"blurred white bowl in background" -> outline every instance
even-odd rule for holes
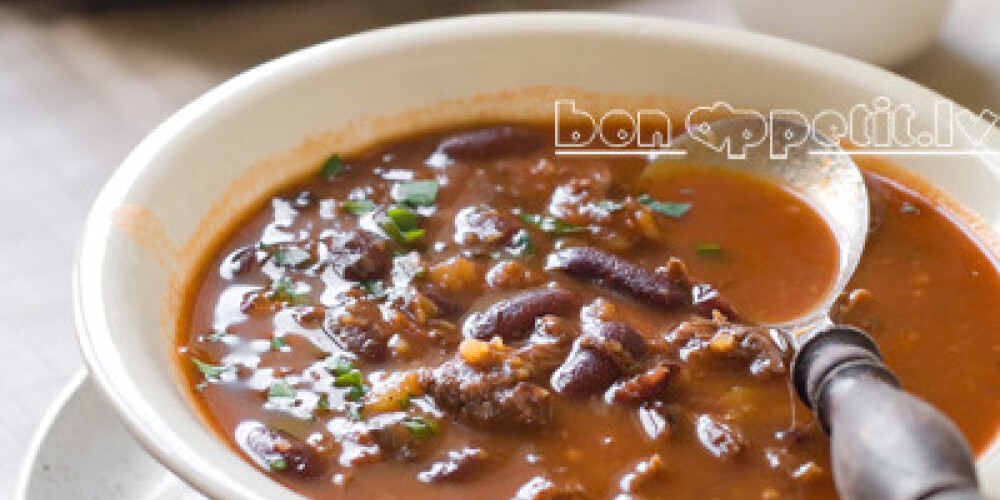
[[[886,66],[896,65],[914,56],[929,45],[936,37],[953,0],[733,0],[739,17],[747,28],[819,46],[875,64]]]

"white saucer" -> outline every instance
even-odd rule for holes
[[[128,432],[88,380],[86,372],[82,371],[74,377],[50,408],[35,436],[21,472],[14,499],[21,500],[207,500],[169,472],[147,453]]]

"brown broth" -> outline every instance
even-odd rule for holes
[[[761,323],[777,323],[790,320],[814,307],[826,294],[837,270],[837,260],[830,231],[825,225],[817,224],[816,213],[801,201],[784,193],[780,195],[773,192],[779,188],[764,180],[736,172],[722,174],[699,166],[680,166],[647,190],[656,198],[691,201],[693,207],[685,216],[672,221],[667,251],[689,264],[694,276],[719,288],[723,295],[749,320]],[[698,247],[705,242],[719,243],[723,251],[713,258],[706,258]]]
[[[983,453],[997,435],[1000,412],[1000,384],[993,383],[1000,375],[1000,325],[991,315],[995,305],[1000,303],[1000,284],[995,261],[945,209],[931,203],[918,192],[884,173],[867,172],[869,192],[876,207],[875,229],[848,290],[867,289],[872,295],[855,309],[840,315],[839,320],[866,328],[879,344],[887,361],[907,389],[945,411],[959,426],[978,452]]]
[[[345,449],[331,437],[331,422],[341,430],[355,420],[339,411],[309,411],[307,419],[267,407],[267,379],[300,374],[338,348],[317,324],[303,325],[292,316],[293,304],[278,305],[279,311],[247,315],[239,311],[246,292],[268,286],[279,270],[269,263],[225,280],[218,269],[232,252],[281,233],[316,238],[323,229],[351,232],[365,226],[360,217],[342,212],[324,218],[331,202],[360,196],[383,204],[393,183],[384,177],[436,179],[441,183],[433,215],[421,219],[428,286],[459,311],[440,318],[459,327],[466,312],[481,310],[519,290],[554,283],[589,302],[598,297],[615,308],[614,319],[628,323],[652,344],[663,338],[690,313],[652,308],[616,292],[545,269],[545,255],[559,248],[581,244],[599,246],[649,270],[665,264],[669,257],[680,257],[696,281],[713,284],[740,314],[740,320],[764,322],[790,318],[808,309],[826,292],[836,269],[836,250],[829,230],[802,199],[750,176],[691,166],[681,167],[647,192],[655,200],[692,204],[679,218],[654,213],[652,233],[637,221],[650,213],[635,202],[637,178],[645,163],[639,159],[555,158],[550,145],[497,159],[459,161],[440,168],[425,164],[448,131],[395,142],[346,162],[347,169],[333,181],[318,179],[278,193],[272,205],[249,218],[218,252],[198,286],[190,291],[190,326],[178,333],[179,358],[204,416],[236,450],[235,431],[242,422],[258,421],[309,442],[326,469],[318,478],[303,478],[281,471],[270,472],[275,479],[310,498],[507,499],[534,477],[577,486],[592,498],[611,498],[622,492],[621,479],[638,462],[658,454],[664,467],[637,491],[648,498],[716,499],[836,498],[829,473],[827,443],[808,411],[794,400],[784,377],[752,377],[740,362],[710,360],[692,365],[665,392],[676,420],[668,439],[650,439],[635,408],[604,403],[600,398],[555,397],[552,424],[533,430],[482,427],[445,412],[423,453],[406,461],[388,457],[348,466],[338,462]],[[863,326],[874,335],[905,386],[945,410],[981,451],[995,432],[1000,409],[1000,387],[982,382],[1000,376],[1000,333],[987,305],[1000,303],[1000,279],[989,257],[947,213],[887,176],[867,174],[877,221],[851,289],[866,289],[852,305],[842,304],[840,319]],[[455,216],[462,208],[484,203],[501,212],[551,213],[573,227],[595,225],[593,232],[550,235],[530,228],[534,254],[524,259],[484,252],[467,257],[468,269],[434,268],[474,246],[455,243]],[[462,482],[428,484],[416,476],[446,453],[472,443],[490,451],[489,467]],[[454,355],[457,341],[440,344],[407,334],[412,351],[377,363],[357,363],[368,378],[393,371],[435,366]],[[709,453],[695,432],[700,414],[718,417],[740,431],[745,445],[734,457],[721,459]],[[352,284],[318,272],[295,272],[296,280],[312,287],[296,301],[330,307],[334,296],[321,293]],[[205,376],[188,361],[192,356],[212,365],[237,364],[234,381],[205,383]],[[521,270],[500,285],[487,283],[486,272],[505,261],[517,261]],[[607,217],[595,219],[580,207],[595,200],[626,200]],[[306,381],[295,384],[299,395],[316,395]],[[295,205],[301,191],[312,193],[308,204]],[[274,332],[282,333],[286,347],[273,347]],[[419,407],[435,404],[429,396],[414,398]],[[590,197],[572,198],[581,188]],[[574,312],[567,321],[580,328]],[[226,330],[225,340],[210,334]],[[936,340],[947,334],[945,349]]]

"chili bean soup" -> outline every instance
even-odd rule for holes
[[[177,341],[178,361],[204,418],[240,453],[276,480],[312,499],[729,499],[836,498],[830,475],[827,442],[810,413],[795,400],[788,383],[789,348],[783,334],[760,325],[804,314],[828,291],[837,270],[837,248],[829,228],[810,206],[788,191],[747,174],[678,163],[672,174],[651,185],[639,184],[647,160],[636,157],[555,156],[548,127],[497,124],[441,131],[393,141],[353,158],[330,157],[311,180],[283,189],[229,237],[188,295],[188,310]],[[834,311],[837,320],[861,326],[873,335],[906,388],[944,409],[981,451],[994,435],[1000,415],[1000,384],[982,382],[1000,379],[1000,325],[992,311],[1000,301],[1000,280],[990,256],[950,214],[886,169],[867,161],[865,174],[873,206],[870,238],[859,269]]]

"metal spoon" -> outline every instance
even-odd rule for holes
[[[666,159],[652,162],[640,177],[645,183],[666,174],[679,162],[744,170],[775,181],[803,197],[827,220],[839,247],[839,270],[835,281],[814,310],[794,320],[773,326],[790,334],[795,352],[792,365],[792,380],[801,400],[815,412],[823,429],[830,436],[833,474],[838,491],[844,500],[981,500],[972,451],[955,425],[935,408],[903,391],[893,373],[885,366],[874,340],[857,328],[832,323],[829,311],[855,271],[867,238],[869,213],[868,195],[858,167],[836,142],[800,123],[758,117],[729,119],[697,125],[670,142],[669,150],[685,152],[682,160]]]

